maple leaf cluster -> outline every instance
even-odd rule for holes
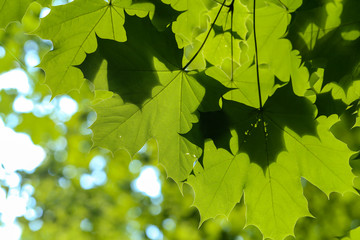
[[[195,193],[194,204],[201,214],[201,222],[221,214],[227,215],[243,197],[247,208],[247,225],[256,225],[266,238],[281,239],[293,234],[294,225],[300,217],[311,216],[302,189],[301,178],[306,179],[328,195],[332,192],[355,192],[354,177],[348,160],[359,158],[360,142],[360,119],[359,115],[360,81],[360,2],[348,0],[340,1],[300,0],[201,0],[197,1],[177,0],[146,0],[142,1],[120,0],[76,0],[68,4],[54,7],[35,33],[42,38],[52,40],[54,48],[43,59],[40,66],[46,73],[46,82],[54,95],[64,94],[74,89],[79,89],[84,82],[90,82],[95,94],[93,105],[98,117],[92,127],[94,145],[115,151],[125,148],[133,156],[150,139],[155,138],[159,148],[159,161],[165,168],[169,177],[173,178],[181,188],[184,183],[191,185]]]

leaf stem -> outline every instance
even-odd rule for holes
[[[202,44],[198,50],[195,54],[189,61],[182,69],[183,71],[186,70],[187,67],[193,62],[200,52],[204,46],[217,20],[223,7],[224,7],[226,0],[224,0],[214,20],[204,40]]]
[[[230,45],[231,49],[231,81],[235,80],[233,78],[234,73],[233,75],[234,69],[234,52],[233,35],[233,24],[234,8],[234,0],[230,3],[229,9],[231,16],[231,38],[230,42],[231,41]]]
[[[263,107],[261,95],[260,79],[259,72],[258,54],[257,42],[256,33],[256,0],[254,0],[253,3],[253,28],[254,36],[255,54],[255,60],[257,79],[258,91],[260,107],[260,111],[262,111]]]

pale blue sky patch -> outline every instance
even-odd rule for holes
[[[95,187],[95,185],[93,177],[89,174],[83,174],[82,176],[81,174],[80,180],[80,184],[83,189],[87,190],[91,189]]]
[[[24,47],[25,52],[33,51],[37,53],[39,51],[39,47],[37,43],[33,40],[29,40],[25,42]]]
[[[77,112],[78,110],[78,106],[77,102],[70,97],[66,95],[62,96],[61,96],[59,100],[59,104],[60,110],[64,113],[69,116],[71,116]]]
[[[59,177],[58,183],[61,188],[65,189],[70,187],[71,185],[71,181],[63,177],[61,177],[60,179]]]
[[[35,67],[40,63],[40,59],[37,52],[33,50],[29,51],[28,51],[25,56],[25,64],[29,67]]]
[[[40,103],[36,104],[35,104],[33,112],[34,115],[38,117],[43,117],[43,116],[51,114],[53,112],[58,99],[57,98],[53,99],[50,103],[51,98],[50,94],[49,96],[45,96]]]
[[[105,168],[106,164],[106,159],[102,156],[98,155],[94,157],[93,157],[89,164],[89,168],[93,171],[99,170],[103,170]]]
[[[41,229],[43,225],[43,221],[39,219],[34,221],[33,221],[29,223],[29,227],[31,230],[35,232],[36,231],[40,230]]]
[[[30,94],[32,90],[30,84],[29,85],[29,80],[26,74],[22,69],[18,68],[19,69],[14,69],[4,73],[0,74],[0,90],[3,89],[16,89],[21,93],[25,95]]]
[[[78,106],[77,102],[70,97],[66,95],[65,95],[57,97],[58,110],[57,108],[56,111],[53,112],[53,116],[56,118],[55,121],[60,121],[65,122],[71,119],[71,118],[78,110]],[[55,102],[51,102],[51,103],[56,104]]]
[[[173,231],[176,227],[176,223],[173,219],[169,218],[165,219],[162,223],[163,228],[168,231]]]
[[[6,224],[2,226],[0,226],[0,236],[6,236],[6,240],[19,240],[21,235],[22,230],[20,226],[17,224]]]
[[[159,240],[163,239],[163,234],[157,226],[153,225],[149,225],[146,229],[146,234],[149,239],[154,240]]]
[[[7,187],[12,188],[18,187],[21,181],[21,177],[18,173],[14,172],[7,172],[9,173],[5,173],[4,178],[5,179],[4,182]]]
[[[41,207],[37,207],[35,208],[28,208],[25,214],[24,215],[25,218],[30,221],[33,221],[39,218],[43,215],[43,209]]]
[[[146,166],[144,167],[143,167],[138,178],[134,180],[132,184],[133,190],[140,192],[141,192],[146,195],[153,198],[156,198],[161,196],[161,183],[159,179],[159,170],[156,168],[152,166]]]
[[[50,13],[51,9],[47,7],[46,7],[42,8],[42,9],[40,13],[40,16],[38,17],[43,18],[45,17]]]
[[[88,190],[105,184],[107,180],[107,176],[105,172],[101,170],[97,170],[95,171],[94,171],[90,174],[82,174],[80,178],[80,184],[83,189]]]
[[[24,196],[21,195],[18,189],[17,189],[11,188],[13,189],[10,189],[8,194],[6,197],[0,196],[0,203],[1,221],[5,223],[6,224],[10,224],[15,223],[15,219],[18,217],[22,216],[26,213],[27,203],[29,197],[24,195]]]
[[[45,159],[46,155],[44,149],[39,146],[34,145],[29,135],[22,133],[18,133],[13,130],[9,128],[4,126],[2,119],[0,117],[0,162],[5,168],[5,170],[9,172],[19,170],[23,170],[29,172],[33,172],[41,163]],[[18,150],[21,149],[21,151]]]
[[[55,6],[63,5],[68,3],[68,1],[66,0],[54,0],[52,5]],[[69,2],[71,2],[70,0]]]
[[[1,46],[0,47],[0,58],[3,58],[4,57],[6,53],[5,49]]]
[[[90,232],[93,230],[93,225],[89,219],[87,218],[86,218],[82,220],[80,224],[80,227],[83,231]]]
[[[104,185],[107,181],[107,176],[105,172],[101,170],[96,170],[94,171],[93,171],[91,175],[93,178],[94,184],[98,186]]]
[[[20,122],[20,120],[18,114],[14,113],[11,113],[7,115],[4,122],[5,122],[6,127],[13,128],[15,128]]]
[[[13,109],[15,112],[22,113],[27,113],[32,112],[32,111],[34,108],[34,104],[32,100],[26,98],[26,97],[19,95],[21,96],[16,97],[13,104]]]
[[[141,170],[142,165],[141,161],[140,161],[136,159],[132,160],[129,164],[129,171],[134,174],[139,173]]]

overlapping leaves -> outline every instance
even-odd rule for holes
[[[6,28],[9,23],[16,21],[21,21],[26,11],[31,3],[36,2],[44,6],[47,6],[51,5],[51,0],[20,0],[16,1],[6,0],[0,0],[0,29],[2,29]]]
[[[126,41],[126,34],[123,26],[126,13],[143,17],[150,13],[155,14],[154,5],[149,1],[137,1],[134,3],[130,0],[94,1],[90,0],[84,0],[80,1],[75,1],[70,4],[54,7],[48,17],[43,20],[41,25],[35,33],[43,38],[52,40],[55,49],[45,56],[40,66],[47,74],[47,83],[51,89],[54,95],[63,94],[74,88],[79,88],[83,82],[83,76],[81,71],[74,66],[83,62],[87,53],[94,52],[97,47],[96,36],[121,42]],[[153,17],[160,26],[164,26],[162,18]],[[166,12],[166,8],[161,10]]]
[[[128,42],[118,43],[112,41],[99,39],[100,46],[96,52],[88,57],[80,68],[84,69],[85,75],[92,81],[91,72],[97,64],[101,70],[96,72],[107,79],[108,89],[117,94],[112,97],[98,102],[94,107],[98,115],[97,120],[92,127],[94,134],[94,143],[99,146],[105,147],[115,151],[120,148],[126,148],[133,155],[152,137],[156,138],[160,146],[159,154],[161,161],[165,166],[170,176],[179,181],[184,180],[190,172],[198,151],[196,147],[179,134],[189,132],[192,123],[197,121],[197,117],[193,114],[204,95],[205,89],[196,81],[194,76],[183,71],[181,67],[182,55],[176,44],[175,38],[171,35],[169,30],[159,33],[152,25],[149,20],[140,20],[139,18],[126,16],[125,27],[127,31]],[[100,81],[96,75],[94,81]],[[145,46],[144,50],[138,46]],[[108,66],[102,69],[101,65]],[[140,33],[137,29],[143,29]]]
[[[337,64],[340,58],[346,58],[351,48],[357,45],[357,18],[347,11],[358,6],[352,1],[290,1],[260,0],[252,1],[238,0],[166,1],[162,4],[157,1],[102,1],[76,0],[69,4],[53,8],[49,16],[45,18],[37,32],[41,37],[53,40],[54,48],[43,60],[41,66],[46,72],[47,82],[54,94],[60,94],[81,86],[84,77],[93,82],[97,97],[93,104],[98,118],[92,127],[94,144],[115,151],[125,147],[133,156],[151,137],[158,141],[160,161],[165,167],[169,175],[181,185],[185,181],[195,189],[194,205],[199,209],[202,221],[220,214],[229,214],[236,203],[244,196],[247,209],[247,223],[258,226],[266,238],[282,239],[293,232],[294,225],[300,217],[309,216],[306,200],[302,193],[301,176],[327,193],[353,191],[353,175],[348,161],[353,152],[347,147],[343,138],[331,132],[346,108],[322,108],[325,95],[332,102],[342,101],[348,103],[359,97],[357,89],[359,57],[355,54],[344,64]],[[324,33],[313,42],[314,31],[307,29],[312,24],[317,24]],[[328,10],[313,21],[305,17],[309,12]],[[336,86],[345,89],[342,100],[334,100]],[[323,49],[334,48],[334,35],[339,48],[338,55],[332,55]],[[312,48],[307,50],[297,38],[305,28],[304,42]],[[355,25],[346,31],[332,32],[328,28],[340,29],[345,25]],[[180,15],[174,23],[169,11]],[[327,94],[327,83],[334,83]]]

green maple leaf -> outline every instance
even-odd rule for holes
[[[291,85],[287,85],[277,90],[274,95],[269,98],[261,110],[233,101],[223,100],[222,106],[222,110],[216,112],[202,113],[199,123],[195,124],[201,126],[192,128],[195,133],[188,132],[191,139],[202,139],[211,138],[217,147],[221,147],[230,142],[230,129],[235,129],[239,138],[239,147],[241,152],[245,152],[250,157],[251,161],[262,167],[264,171],[270,164],[276,160],[277,156],[280,152],[285,150],[285,143],[281,132],[286,126],[292,129],[299,135],[316,135],[316,127],[317,123],[314,120],[314,116],[315,108],[309,100],[305,98],[294,96]],[[222,127],[220,132],[214,130],[217,125]],[[216,123],[210,124],[214,119],[215,114]],[[223,135],[227,132],[227,138]],[[227,131],[222,128],[228,128]],[[200,136],[191,136],[197,134]],[[199,141],[194,143],[198,145]],[[263,147],[262,151],[258,150]],[[230,150],[229,147],[224,149]],[[286,103],[283,99],[287,99]]]
[[[109,40],[98,39],[98,46],[97,50],[94,54],[90,54],[80,67],[86,78],[90,80],[97,81],[95,85],[104,84],[96,88],[99,89],[109,90],[120,95],[124,101],[140,105],[146,100],[151,97],[151,92],[156,85],[160,85],[159,78],[157,72],[167,72],[181,69],[181,62],[182,52],[174,44],[173,36],[169,28],[160,35],[150,22],[145,22],[141,21],[137,18],[132,18],[126,15],[125,28],[127,31],[127,40],[124,44]],[[154,57],[164,64],[164,67],[154,67]],[[106,77],[98,78],[95,80],[94,74],[106,74]],[[107,68],[101,68],[105,64]],[[141,32],[137,29],[143,29]],[[147,39],[150,35],[151,39]],[[138,48],[142,46],[145,48]],[[104,83],[97,83],[101,81]]]
[[[203,167],[199,166],[195,167],[194,176],[189,179],[189,184],[193,186],[196,195],[194,205],[200,210],[202,221],[220,214],[228,214],[234,206],[241,198],[243,190],[247,209],[248,223],[258,226],[266,237],[277,239],[282,239],[289,234],[293,234],[293,227],[299,217],[308,216],[306,200],[301,191],[300,177],[304,177],[329,195],[333,191],[342,192],[353,191],[352,185],[353,177],[348,161],[352,152],[329,132],[331,127],[338,119],[334,115],[328,119],[324,117],[314,120],[315,108],[310,101],[303,97],[295,96],[289,84],[277,90],[274,95],[269,98],[261,111],[243,104],[231,101],[223,101],[221,113],[227,121],[218,124],[235,130],[238,140],[232,144],[232,152],[220,148],[216,149],[214,144],[207,150],[209,143],[205,143],[204,162]],[[213,143],[222,142],[231,141],[215,134],[209,134],[214,126],[200,126],[204,136],[212,139]],[[210,121],[200,119],[199,124]],[[286,212],[282,209],[291,209]],[[321,168],[321,172],[316,171]]]
[[[21,20],[25,13],[28,7],[34,0],[21,0],[17,1],[7,0],[0,0],[0,29],[5,28],[10,22],[17,21],[21,21]],[[12,9],[11,10],[11,11],[8,10]]]
[[[50,5],[51,0],[19,0],[15,1],[11,0],[0,0],[0,29],[4,29],[10,23],[16,21],[21,21],[25,13],[29,6],[32,2],[37,2],[44,6],[46,6]]]
[[[360,238],[360,229],[358,226],[358,228],[351,230],[349,235],[350,235],[349,237],[345,237],[340,240],[355,240]]]
[[[175,20],[161,8],[167,6],[155,1],[102,1],[77,0],[67,5],[55,7],[36,33],[53,41],[54,49],[43,60],[41,66],[47,74],[47,82],[54,94],[64,93],[81,85],[84,76],[93,83],[97,96],[93,105],[98,117],[92,127],[94,145],[107,148],[114,151],[125,148],[133,155],[151,138],[155,138],[159,146],[159,158],[170,177],[180,184],[186,182],[192,186],[195,192],[194,205],[200,210],[201,222],[221,214],[228,215],[234,206],[244,196],[247,209],[247,223],[258,226],[266,238],[281,239],[292,234],[295,223],[300,217],[309,216],[306,200],[302,193],[301,177],[305,178],[326,193],[353,191],[353,176],[348,161],[353,152],[345,145],[346,140],[335,134],[341,141],[333,136],[334,126],[339,120],[332,109],[323,108],[324,95],[329,100],[329,95],[318,94],[310,78],[309,70],[314,75],[313,66],[325,68],[325,77],[332,68],[324,65],[313,65],[313,57],[302,59],[303,49],[294,50],[291,44],[296,43],[291,34],[287,39],[288,29],[297,25],[291,22],[292,15],[302,4],[302,0],[210,1],[163,0],[177,11],[185,11]],[[330,37],[318,42],[317,52],[330,62],[335,61],[333,57],[322,53],[321,47],[328,47],[332,36],[324,34]],[[356,73],[356,58],[350,62],[351,68],[343,67],[344,73]],[[323,5],[317,6],[305,1],[303,8],[323,10]],[[359,97],[356,87],[352,87],[353,98]],[[153,15],[159,9],[161,17]]]
[[[110,39],[121,42],[126,41],[126,34],[123,27],[125,14],[126,13],[143,17],[151,13],[156,24],[161,28],[170,16],[163,16],[162,13],[167,11],[168,7],[164,7],[155,12],[153,1],[139,1],[125,0],[98,1],[88,0],[76,0],[68,4],[54,7],[49,15],[43,19],[40,26],[35,33],[45,39],[50,39],[53,43],[54,49],[45,56],[39,67],[45,70],[46,74],[46,83],[51,89],[53,96],[69,92],[69,91],[80,88],[84,81],[82,72],[74,66],[81,64],[85,58],[87,53],[91,53],[95,51],[97,47],[97,43],[96,36],[106,39]],[[176,15],[175,10],[173,15]]]
[[[118,93],[111,97],[100,100],[94,106],[99,117],[92,127],[95,145],[106,147],[114,151],[123,147],[127,149],[133,154],[152,136],[159,141],[160,161],[166,167],[169,176],[178,181],[186,180],[194,189],[196,196],[194,204],[199,210],[203,221],[219,214],[228,214],[245,192],[245,202],[248,208],[248,223],[258,226],[266,237],[282,239],[293,232],[293,228],[298,218],[309,215],[306,200],[302,193],[300,178],[305,178],[319,187],[328,194],[333,191],[342,192],[353,191],[352,183],[353,177],[348,161],[352,152],[329,132],[330,127],[338,120],[335,116],[315,120],[316,108],[308,99],[293,94],[304,95],[308,73],[301,64],[296,52],[291,50],[291,45],[280,38],[286,31],[288,13],[280,9],[278,5],[265,5],[260,8],[262,14],[273,11],[276,17],[270,25],[274,27],[261,33],[258,47],[248,47],[247,60],[233,67],[227,57],[234,59],[234,54],[224,54],[219,63],[211,52],[208,57],[213,65],[205,73],[233,90],[212,92],[225,94],[219,111],[217,101],[222,94],[214,96],[212,102],[205,103],[204,89],[211,92],[211,87],[205,85],[204,80],[195,80],[200,74],[188,74],[183,71],[180,54],[174,39],[169,36],[169,31],[157,32],[149,21],[132,18],[124,22],[129,40],[123,44],[99,39],[98,52],[90,56],[80,67],[96,86]],[[215,37],[220,35],[221,41],[231,43],[231,35],[226,30],[223,34],[207,35],[206,40],[210,43],[204,48],[211,48],[221,43]],[[277,51],[290,56],[290,65],[284,64],[272,55]],[[275,76],[282,82],[288,82],[291,76],[292,82],[281,88],[275,85]],[[199,123],[191,126],[197,119],[192,113],[198,108],[202,110]],[[204,149],[204,154],[196,161],[201,164],[193,164],[199,154],[195,145]],[[260,48],[260,55],[255,66],[252,61]],[[249,46],[255,42],[248,36],[244,44]],[[258,26],[269,24],[269,19],[259,21]],[[147,46],[143,49],[127,51],[135,46]],[[231,141],[231,129],[235,129],[236,137]],[[155,41],[145,41],[145,35],[150,36]],[[168,64],[175,61],[168,61],[175,56],[178,64]],[[157,42],[165,42],[165,46],[159,48]],[[261,97],[257,95],[259,84],[261,85]],[[200,48],[193,56],[197,56],[202,51],[206,51]],[[93,73],[91,67],[95,62],[97,67]],[[203,141],[210,137],[214,144]],[[178,134],[186,133],[186,129],[192,130],[182,136]],[[187,120],[182,124],[182,115]],[[185,66],[190,66],[191,58]],[[228,144],[234,140],[238,144]],[[320,173],[313,169],[323,169]],[[273,34],[273,29],[277,30],[277,34]],[[191,168],[194,175],[189,175]],[[115,54],[110,51],[118,49]],[[258,68],[261,77],[259,82]],[[290,211],[282,211],[286,207]],[[144,32],[137,31],[140,27]],[[161,115],[156,113],[161,109]],[[265,64],[265,68],[258,67]],[[185,82],[188,86],[183,88]]]
[[[94,135],[93,141],[96,145],[108,148],[114,151],[125,147],[133,156],[150,138],[156,138],[159,144],[159,153],[160,161],[166,168],[169,175],[177,181],[183,181],[190,172],[197,155],[199,155],[197,147],[184,138],[180,134],[189,131],[193,122],[197,122],[197,117],[193,114],[198,107],[205,91],[201,84],[194,79],[195,75],[185,72],[182,68],[182,54],[178,48],[174,37],[168,28],[165,32],[158,32],[148,18],[142,20],[136,17],[126,16],[125,27],[128,37],[127,42],[123,43],[99,39],[99,47],[97,52],[90,55],[80,67],[88,78],[96,83],[99,74],[109,90],[117,94],[94,105],[98,117],[92,128]],[[98,68],[92,69],[96,61]],[[100,89],[105,85],[100,84]],[[146,48],[138,48],[142,45]]]

